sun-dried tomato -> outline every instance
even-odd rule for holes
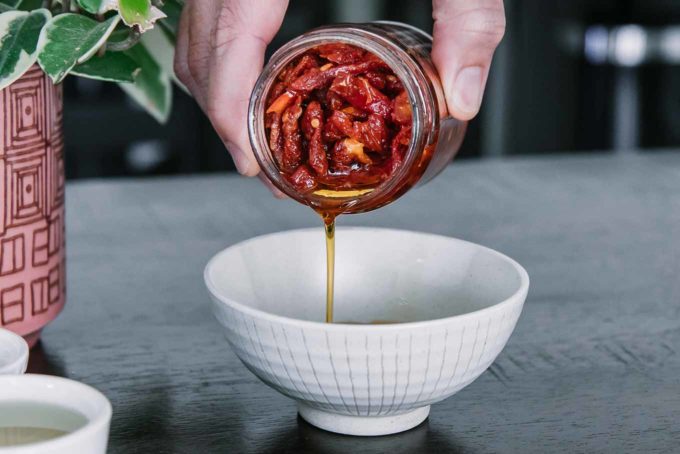
[[[329,119],[324,125],[322,133],[322,137],[323,141],[331,145],[335,142],[347,136],[341,132],[343,131],[338,129],[334,122]]]
[[[341,133],[345,136],[352,137],[354,133],[352,118],[347,114],[341,111],[333,111],[329,120],[337,129]]]
[[[320,126],[315,129],[308,145],[309,151],[309,165],[313,168],[317,175],[322,176],[327,175],[329,166],[326,152],[326,146],[323,142],[322,137],[322,126]]]
[[[412,122],[412,111],[409,98],[406,92],[402,92],[393,99],[392,119],[393,121],[401,125],[410,125]]]
[[[358,109],[371,112],[386,117],[391,114],[392,107],[389,98],[374,87],[370,83],[366,78],[345,75],[334,79],[330,87],[329,91],[337,93],[339,95],[352,106]]]
[[[302,124],[302,130],[306,139],[310,141],[316,129],[321,129],[323,126],[323,109],[318,101],[311,101],[307,106],[304,112],[301,124]]]
[[[286,91],[286,84],[283,82],[276,82],[272,87],[269,92],[267,98],[267,106],[271,106],[274,100],[276,99]]]
[[[350,116],[355,119],[364,120],[369,116],[366,112],[356,108],[352,106],[341,108],[340,111]]]
[[[381,152],[384,150],[388,135],[387,128],[384,120],[380,115],[371,114],[366,122],[355,122],[353,125],[354,133],[354,137],[365,145],[368,150],[376,152]]]
[[[294,100],[296,96],[295,94],[289,91],[285,91],[272,102],[266,112],[266,113],[270,113],[275,112],[281,114],[290,104]]]
[[[342,110],[344,106],[344,102],[342,98],[336,93],[329,90],[327,90],[326,98],[329,109],[334,111],[338,110]]]
[[[317,184],[315,179],[309,170],[305,165],[301,165],[290,175],[289,180],[297,190],[303,193],[309,192],[316,188]]]
[[[293,80],[297,78],[307,70],[311,68],[315,68],[318,67],[317,60],[313,55],[309,54],[305,54],[295,66],[289,68],[287,72],[285,68],[279,77],[283,82],[288,83],[292,82]]]
[[[385,78],[386,83],[385,86],[385,90],[389,93],[394,94],[402,92],[404,89],[403,85],[399,79],[393,74],[388,74]]]
[[[322,188],[334,190],[375,186],[386,180],[401,165],[411,140],[412,117],[410,100],[399,79],[383,61],[368,51],[343,43],[329,43],[309,50],[286,66],[280,73],[268,94],[265,120],[271,151],[280,170],[298,191],[307,192]]]
[[[411,139],[411,126],[404,126],[393,138],[391,144],[391,156],[393,160],[397,160],[401,162],[404,156],[404,154],[410,143]]]
[[[389,165],[389,173],[392,174],[403,163],[404,155],[411,141],[411,125],[403,126],[393,138],[390,146],[391,154],[391,159]]]
[[[371,113],[367,121],[363,122],[356,121],[352,122],[352,117],[343,111],[334,111],[328,121],[334,126],[333,132],[338,131],[334,136],[336,141],[343,136],[349,137],[361,142],[365,145],[368,150],[376,152],[381,152],[384,148],[387,141],[388,131],[384,120],[379,116]]]
[[[319,56],[329,61],[338,64],[348,64],[360,62],[366,53],[364,50],[354,46],[342,43],[331,43],[329,44],[321,45],[316,48],[319,54]]]
[[[335,170],[349,170],[353,164],[372,164],[372,160],[366,153],[364,150],[364,144],[352,138],[346,138],[335,143],[332,153],[331,160]]]
[[[301,121],[303,133],[308,143],[309,164],[317,175],[325,175],[328,171],[328,162],[326,154],[326,148],[322,138],[322,132],[324,127],[323,110],[319,102],[313,101],[308,104]]]
[[[371,84],[371,85],[380,90],[384,90],[386,85],[385,74],[381,73],[377,71],[370,71],[366,72],[365,76]]]
[[[386,67],[385,63],[379,60],[371,59],[360,63],[341,65],[324,70],[320,68],[312,67],[290,83],[289,88],[294,91],[302,93],[311,91],[317,89],[326,84],[335,77],[340,77],[348,75],[356,75],[369,71]],[[325,64],[322,68],[326,68]]]
[[[269,132],[269,145],[276,162],[279,166],[283,166],[283,138],[281,128],[281,114],[274,112],[267,115],[267,120]]]
[[[327,70],[328,75],[330,78],[348,75],[356,75],[368,72],[369,71],[388,68],[388,66],[381,60],[376,57],[371,56],[371,54],[367,54],[366,60],[360,63],[341,65],[336,66]]]
[[[329,71],[322,71],[318,68],[312,68],[296,79],[288,87],[296,92],[305,93],[321,87],[323,85],[332,77],[329,73]]]
[[[302,149],[300,128],[298,120],[302,114],[301,99],[298,97],[296,102],[284,111],[282,117],[283,144],[282,167],[285,172],[290,172],[296,169],[302,162]]]

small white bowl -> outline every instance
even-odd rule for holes
[[[26,370],[28,362],[29,352],[28,345],[22,337],[8,330],[0,328],[0,375],[14,375],[23,374]]]
[[[104,395],[90,386],[71,380],[54,376],[26,374],[15,376],[0,376],[0,408],[11,405],[15,410],[0,412],[0,427],[34,427],[68,432],[67,434],[45,441],[13,446],[0,447],[0,454],[105,454],[107,445],[110,421],[112,412],[110,403]],[[52,411],[37,411],[36,406],[52,406]],[[32,407],[17,411],[18,404],[28,404]]]
[[[366,322],[377,320],[404,322],[383,325],[323,324],[325,308],[326,263],[323,228],[280,232],[252,239],[222,250],[208,263],[204,274],[216,317],[225,328],[228,341],[245,366],[269,386],[297,401],[300,415],[311,424],[333,432],[356,435],[382,435],[404,431],[421,423],[429,414],[430,405],[455,394],[487,369],[506,344],[520,315],[529,285],[527,272],[513,260],[493,250],[453,238],[415,232],[368,228],[340,228],[336,235],[335,321]]]

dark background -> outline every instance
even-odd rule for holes
[[[680,2],[672,0],[567,0],[556,2],[541,0],[506,0],[507,33],[496,54],[480,115],[472,123],[458,159],[518,154],[652,152],[680,145],[680,26]],[[161,125],[131,103],[116,85],[70,77],[65,83],[65,120],[67,175],[69,179],[131,175],[135,176],[225,171],[234,169],[230,158],[205,117],[190,97],[175,87],[173,112],[167,125]],[[272,52],[284,42],[315,26],[335,22],[358,22],[380,19],[398,20],[432,31],[431,2],[426,0],[341,0],[322,2],[311,0],[292,0],[282,28],[267,52]]]

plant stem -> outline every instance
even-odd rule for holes
[[[124,51],[129,49],[138,43],[141,37],[141,33],[137,27],[131,29],[129,34],[127,38],[121,41],[115,42],[106,42],[106,50],[118,52],[120,51]]]
[[[51,0],[43,0],[42,3],[42,8],[49,9],[51,10],[52,2]]]
[[[67,13],[70,12],[71,1],[69,0],[62,0],[62,11],[63,13]]]

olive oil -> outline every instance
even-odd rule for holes
[[[324,217],[326,242],[327,264],[326,313],[326,323],[333,323],[334,290],[335,239],[335,217]]]
[[[334,317],[334,288],[335,254],[335,216],[326,214],[322,216],[324,220],[326,242],[327,268],[326,304],[326,323],[333,323]],[[378,325],[399,323],[399,322],[388,320],[374,320],[367,323],[348,321],[339,322],[347,324],[367,324]]]

